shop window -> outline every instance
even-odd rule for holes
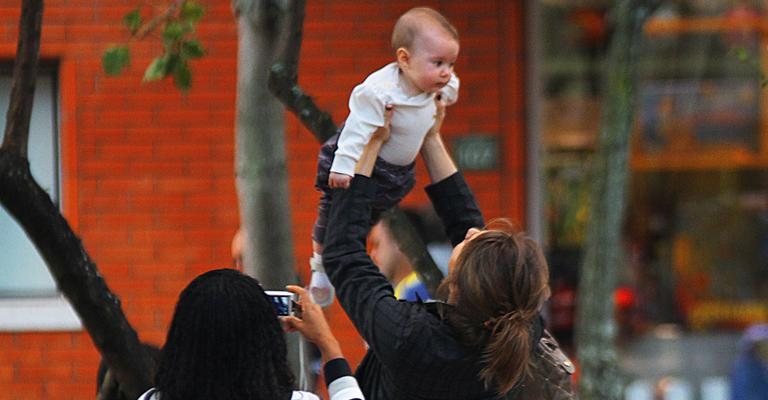
[[[724,398],[741,331],[751,324],[768,321],[768,129],[765,123],[768,96],[766,55],[768,11],[760,1],[719,1],[663,0],[645,27],[638,66],[636,123],[632,138],[629,187],[624,236],[625,261],[620,273],[620,287],[615,294],[622,366],[631,383],[626,398],[645,399],[665,385],[685,399]],[[589,217],[590,166],[600,125],[603,69],[611,33],[607,21],[607,1],[570,2],[543,0],[538,2],[541,31],[539,39],[541,93],[537,93],[541,132],[544,151],[540,167],[545,178],[546,241],[552,274],[554,325],[564,342],[569,343],[574,325],[564,306],[578,283],[580,256]],[[729,349],[709,358],[714,349]]]
[[[79,321],[66,301],[61,297],[42,257],[19,225],[4,208],[0,207],[0,259],[0,330],[46,330],[79,329]],[[57,205],[60,201],[60,171],[56,73],[53,68],[42,68],[37,80],[30,125],[28,156],[32,173],[36,180]],[[10,67],[0,68],[0,121],[0,126],[5,127],[12,82]],[[0,131],[0,141],[5,133]]]

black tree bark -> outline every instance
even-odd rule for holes
[[[277,60],[271,68],[268,85],[270,90],[289,110],[295,114],[321,144],[337,132],[337,127],[328,113],[319,109],[312,98],[298,85],[298,63],[303,34],[303,28],[305,0],[292,0],[287,21],[289,28],[289,33],[284,46]],[[425,285],[430,294],[434,297],[438,286],[443,277],[441,272],[426,249],[425,245],[402,211],[397,206],[389,212],[388,218],[392,221],[390,228],[399,247],[409,259],[420,279]]]
[[[2,147],[21,155],[26,155],[31,112],[35,88],[43,8],[43,0],[24,0],[22,4],[19,27],[19,35],[17,43],[16,59],[14,67],[11,94],[7,114],[5,132]]]
[[[135,399],[151,385],[154,366],[148,355],[141,346],[136,333],[125,318],[118,299],[108,288],[81,243],[48,195],[32,177],[26,153],[37,69],[43,5],[42,0],[24,0],[22,4],[17,55],[14,70],[12,91],[3,144],[0,150],[0,202],[19,223],[41,254],[59,288],[75,309],[99,351],[111,366],[125,393]]]

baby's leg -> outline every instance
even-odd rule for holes
[[[313,239],[312,243],[313,247],[313,254],[309,261],[311,272],[311,276],[309,290],[311,300],[322,307],[326,307],[332,304],[335,293],[334,288],[330,282],[324,268],[322,258],[322,245]]]
[[[372,214],[371,223],[374,224],[378,221],[382,213],[398,205],[403,198],[413,189],[415,182],[415,162],[405,166],[394,165],[379,158],[376,162],[376,166],[373,173],[372,178],[375,182],[377,186],[377,195],[372,204]]]
[[[313,254],[309,261],[311,272],[310,286],[309,290],[312,301],[317,304],[326,307],[333,302],[335,291],[328,278],[323,267],[321,254],[323,249],[322,243],[324,238],[332,199],[331,190],[328,184],[328,178],[335,148],[335,137],[324,144],[321,148],[318,160],[318,167],[317,176],[315,184],[316,189],[322,193],[318,207],[318,214],[313,228],[312,237],[312,246]]]

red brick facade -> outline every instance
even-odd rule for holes
[[[50,0],[45,4],[41,57],[58,64],[61,126],[64,212],[114,292],[121,298],[125,313],[144,341],[162,344],[178,291],[195,275],[210,268],[230,265],[229,245],[238,223],[233,174],[233,146],[237,37],[230,1],[203,1],[208,8],[198,33],[209,54],[193,64],[193,88],[185,97],[168,82],[141,84],[143,70],[160,45],[151,41],[134,45],[132,67],[120,78],[106,78],[101,71],[100,60],[106,46],[127,39],[120,20],[138,0]],[[461,35],[461,53],[456,69],[462,79],[461,100],[449,110],[444,132],[448,139],[471,133],[498,134],[500,162],[496,171],[467,174],[487,217],[506,215],[522,221],[524,213],[524,106],[523,1],[413,1],[374,2],[317,0],[308,2],[299,82],[338,122],[345,117],[348,91],[366,75],[389,61],[388,34],[398,14],[419,3],[439,9],[457,26]],[[51,333],[1,332],[0,337],[0,399],[93,399],[98,353],[85,332]],[[295,251],[301,273],[305,273],[317,197],[312,188],[318,143],[289,115],[286,122]],[[20,2],[4,1],[0,6],[0,60],[14,59]],[[354,365],[363,357],[362,342],[336,304],[328,314]],[[405,200],[410,205],[427,201],[419,188]],[[428,181],[420,166],[417,187]]]

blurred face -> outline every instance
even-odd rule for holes
[[[378,223],[372,229],[369,236],[369,244],[370,248],[369,253],[371,258],[378,267],[384,276],[393,283],[397,283],[401,277],[400,269],[405,257],[383,223]]]
[[[424,28],[420,34],[415,40],[411,50],[402,48],[397,50],[398,63],[413,95],[423,92],[430,93],[438,92],[449,82],[459,51],[459,44],[449,33],[437,26],[429,26]]]
[[[243,271],[243,252],[244,240],[243,231],[239,228],[234,236],[231,245],[231,252],[233,263],[233,268],[239,271]]]

